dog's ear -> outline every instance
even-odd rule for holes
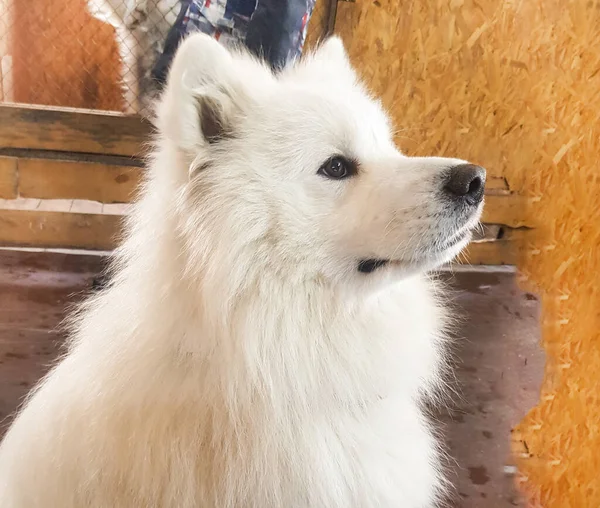
[[[324,41],[316,50],[314,56],[315,59],[330,63],[349,67],[350,63],[344,46],[342,40],[337,36],[331,36]]]
[[[234,116],[243,91],[242,86],[235,71],[234,59],[228,50],[211,37],[203,34],[195,34],[185,40],[178,50],[170,70],[165,93],[158,112],[160,129],[180,150],[193,156],[202,148],[214,143],[231,134]]]
[[[331,36],[320,45],[313,54],[309,56],[306,62],[306,66],[311,69],[311,74],[316,74],[332,78],[338,77],[338,78],[355,80],[356,76],[344,47],[344,45],[340,38],[336,36]]]

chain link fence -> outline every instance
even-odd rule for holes
[[[144,114],[159,91],[152,72],[164,51],[165,43],[173,27],[184,15],[191,18],[194,13],[189,10],[190,5],[208,16],[206,20],[216,26],[213,36],[235,38],[237,30],[251,19],[257,0],[0,0],[0,102],[81,108]],[[338,0],[315,0],[307,3],[312,11],[305,46],[315,45],[332,27],[333,4]],[[251,4],[252,11],[244,13],[241,4]],[[240,10],[232,17],[228,11],[232,5]],[[208,19],[215,12],[219,19]]]

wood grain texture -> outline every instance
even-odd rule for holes
[[[21,197],[33,197],[43,199],[77,199],[95,201],[102,203],[122,203],[129,202],[133,198],[141,177],[141,168],[93,162],[83,162],[68,160],[53,160],[33,158],[18,158],[18,164],[19,182],[18,187]]]
[[[513,240],[509,239],[486,242],[481,242],[471,243],[457,261],[461,264],[480,265],[515,265],[518,258],[518,244]]]
[[[18,195],[18,186],[17,159],[13,157],[0,156],[0,198],[5,199],[15,199]]]
[[[50,248],[67,248],[91,250],[111,250],[117,245],[121,228],[122,216],[105,214],[17,210],[0,210],[0,246],[12,246]],[[516,264],[519,247],[519,240],[523,237],[518,233],[512,235],[510,231],[500,240],[472,243],[459,259],[460,263],[495,265]]]
[[[467,247],[464,252],[459,255],[457,261],[462,264],[483,265],[516,265],[518,261],[520,253],[526,244],[531,232],[528,228],[522,227],[514,228],[503,225],[485,226],[483,228],[488,230],[489,235],[483,235],[483,240],[474,240]]]
[[[83,153],[129,156],[141,156],[146,151],[145,144],[150,140],[151,128],[149,123],[135,116],[128,116],[117,113],[112,114],[63,108],[59,109],[17,105],[1,105],[0,110],[0,147],[5,148],[48,150]]]
[[[489,195],[486,193],[484,210],[481,221],[488,224],[499,224],[509,226],[513,228],[526,227],[533,227],[534,223],[525,211],[527,204],[527,200],[523,197],[516,194],[504,195]]]
[[[116,215],[107,215],[63,212],[53,212],[14,210],[1,210],[0,215],[0,245],[8,246],[56,248],[71,248],[91,250],[110,250],[114,248],[118,240],[121,222],[121,217]]]

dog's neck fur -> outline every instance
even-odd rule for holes
[[[122,320],[131,331],[127,344],[115,345],[121,356],[153,355],[157,372],[169,365],[181,373],[183,387],[190,381],[194,391],[204,391],[203,397],[222,398],[216,403],[239,409],[246,403],[257,404],[256,397],[263,397],[274,412],[294,404],[324,410],[336,402],[353,410],[367,406],[379,397],[398,396],[416,397],[420,388],[428,388],[428,380],[437,380],[438,362],[434,335],[440,323],[424,323],[412,312],[414,299],[430,299],[428,283],[420,278],[411,280],[405,292],[402,282],[381,291],[349,296],[347,291],[317,278],[301,278],[297,273],[292,280],[260,261],[257,254],[247,266],[236,265],[236,257],[210,248],[219,238],[204,237],[204,251],[199,258],[186,258],[183,244],[186,240],[173,196],[177,194],[178,181],[151,172],[145,195],[136,206],[128,239],[117,256],[118,271],[113,284],[88,320],[102,319],[102,308],[110,309],[109,314],[122,313]],[[150,293],[155,295],[154,306],[139,308],[131,301],[126,308],[114,309],[115,302],[121,302],[120,294]],[[179,313],[156,323],[162,299],[178,303]],[[392,314],[395,321],[402,321],[402,330],[382,327],[381,312]],[[427,363],[411,360],[415,355],[430,359]],[[429,370],[413,372],[410,363]],[[202,256],[219,256],[205,261]],[[402,334],[411,340],[405,343]]]

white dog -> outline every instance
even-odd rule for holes
[[[440,450],[421,405],[441,384],[446,315],[425,272],[453,258],[467,243],[481,213],[485,170],[454,159],[405,157],[395,148],[384,111],[359,85],[339,40],[330,38],[315,54],[277,75],[246,54],[233,54],[206,35],[187,38],[176,56],[158,113],[159,138],[142,194],[129,221],[125,242],[117,254],[112,284],[85,304],[74,320],[69,353],[39,385],[18,416],[0,448],[0,507],[5,508],[368,508],[433,507],[445,490]]]

